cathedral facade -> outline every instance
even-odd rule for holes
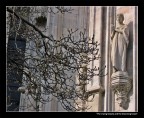
[[[91,78],[86,86],[86,91],[95,94],[93,101],[86,103],[91,107],[85,112],[137,112],[138,110],[138,35],[138,7],[134,6],[72,6],[71,8],[73,9],[72,13],[58,14],[47,13],[45,15],[47,19],[47,23],[44,25],[49,28],[45,33],[46,35],[53,34],[55,39],[61,37],[61,35],[66,33],[67,29],[77,29],[81,30],[86,29],[86,32],[89,37],[93,37],[95,34],[95,38],[94,40],[100,42],[99,51],[100,59],[93,62],[88,66],[93,68],[95,66],[102,67],[106,66],[105,71],[106,75],[102,77],[98,76]],[[111,38],[112,26],[118,26],[117,21],[117,14],[124,14],[124,24],[126,24],[128,28],[128,38],[127,38],[129,42],[126,49],[126,62],[125,60],[126,67],[126,71],[119,71],[113,72],[113,68],[111,56],[111,51],[113,46]],[[40,111],[51,112],[64,112],[66,111],[57,100],[54,96],[52,101],[45,104],[40,103]],[[20,106],[31,104],[27,101],[26,95],[21,93],[20,102]],[[19,110],[20,112],[27,111],[35,111],[32,107],[25,109],[20,107]],[[39,29],[43,30],[43,27],[39,27]],[[76,37],[79,34],[75,34]],[[44,7],[39,7],[42,8]]]

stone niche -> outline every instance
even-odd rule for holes
[[[130,90],[132,87],[132,79],[130,79],[127,72],[118,71],[114,73],[113,73],[111,77],[112,78],[111,85],[113,90],[116,95],[117,98],[116,99],[120,107],[124,108],[122,109],[127,109],[128,105],[127,103],[129,102],[128,94]]]
[[[127,48],[126,57],[126,72],[121,71],[117,71],[113,73],[111,71],[110,75],[111,81],[111,86],[115,94],[112,97],[114,101],[114,104],[112,110],[118,112],[118,111],[123,112],[121,111],[128,112],[134,112],[138,110],[138,104],[137,106],[138,96],[138,92],[137,94],[138,86],[138,77],[137,75],[138,71],[137,66],[138,68],[137,58],[137,54],[138,46],[137,41],[138,43],[137,32],[138,34],[137,27],[137,23],[138,25],[137,18],[137,7],[131,6],[121,6],[119,7],[115,7],[114,12],[115,10],[114,15],[121,13],[124,14],[124,24],[128,24],[127,25],[129,29],[129,39],[128,37],[129,43]],[[116,21],[114,18],[114,22]],[[112,65],[111,68],[112,69]]]

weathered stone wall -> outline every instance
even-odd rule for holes
[[[102,7],[97,7],[91,6],[90,9],[89,22],[90,20],[89,25],[89,37],[95,36],[94,39],[96,42],[97,40],[99,44],[100,42],[100,46],[98,47],[99,51],[98,55],[96,56],[101,55],[99,56],[103,55],[101,53],[101,46],[102,34],[101,36],[102,28]],[[91,81],[90,79],[88,86],[87,84],[87,89],[89,92],[93,92],[95,95],[95,96],[92,102],[88,102],[87,105],[92,108],[86,111],[96,112],[102,109],[98,107],[102,105],[102,102],[99,102],[100,95],[99,91],[100,91],[101,82],[100,81],[100,77],[98,76],[94,76],[96,77],[91,78]],[[96,65],[96,67],[100,67],[101,66],[100,61],[101,63],[101,59],[97,60],[96,60],[90,64],[91,68],[94,68]]]
[[[99,62],[97,63],[93,63],[94,66],[98,66],[102,67],[106,64],[106,68],[105,72],[108,74],[106,76],[97,78],[96,80],[92,79],[90,83],[91,85],[92,86],[88,85],[88,89],[91,90],[95,90],[99,88],[99,86],[101,86],[105,89],[105,93],[100,95],[98,91],[95,96],[101,95],[100,96],[96,98],[95,97],[93,102],[88,103],[88,104],[93,106],[87,111],[91,111],[107,111],[105,112],[114,111],[137,111],[137,80],[138,82],[137,73],[137,24],[137,16],[136,7],[132,6],[120,6],[118,7],[96,7],[96,9],[93,8],[94,10],[90,10],[90,20],[88,21],[92,21],[89,24],[89,35],[95,34],[96,38],[96,40],[100,42],[100,50],[101,58]],[[117,26],[116,21],[116,14],[118,14],[119,13],[123,13],[125,18],[124,23],[127,24],[130,30],[129,33],[129,45],[127,51],[127,62],[126,60],[127,65],[127,69],[129,76],[133,81],[132,80],[132,85],[133,87],[127,97],[131,100],[128,102],[128,108],[124,110],[125,109],[121,109],[117,102],[116,97],[113,92],[111,88],[111,79],[112,69],[110,53],[111,51],[111,43],[110,39],[111,27],[112,24],[116,26]],[[94,103],[97,101],[99,103]],[[92,8],[91,6],[90,9],[92,9]]]
[[[76,7],[71,7],[73,9],[72,13],[68,13],[62,14],[61,13],[55,14],[48,14],[47,19],[48,19],[47,26],[49,28],[47,32],[47,36],[48,35],[52,34],[53,35],[55,39],[60,40],[60,38],[62,35],[62,33],[65,37],[68,33],[68,31],[66,30],[70,29],[74,30],[79,29],[77,30],[82,31],[87,28],[88,28],[88,24],[87,19],[88,19],[87,14],[88,10],[86,9],[89,7],[82,7],[74,6]],[[66,111],[61,105],[61,103],[57,101],[57,99],[53,97],[53,100],[49,103],[47,103],[43,109],[45,111]],[[75,36],[76,41],[79,36],[79,33],[77,32],[76,31]],[[71,74],[71,72],[67,72],[70,74]],[[68,7],[69,9],[69,6],[67,6]]]
[[[47,25],[48,29],[46,33],[44,34],[48,35],[52,34],[53,35],[55,39],[59,40],[59,38],[62,34],[66,35],[67,33],[67,29],[76,29],[83,30],[84,28],[88,31],[87,33],[89,37],[93,37],[93,33],[95,36],[95,40],[99,42],[100,44],[99,48],[101,59],[97,61],[92,62],[89,66],[93,68],[95,66],[102,68],[102,67],[106,66],[106,68],[103,74],[107,74],[106,76],[100,77],[94,77],[90,80],[88,85],[87,86],[87,91],[89,91],[95,93],[95,96],[93,101],[92,102],[88,102],[88,104],[91,108],[86,111],[96,112],[101,111],[105,112],[114,111],[120,112],[118,111],[137,111],[137,102],[138,98],[137,93],[138,79],[137,75],[138,71],[137,66],[138,68],[137,57],[138,42],[137,35],[137,24],[138,26],[137,17],[137,8],[132,6],[105,7],[97,6],[83,7],[73,6],[74,11],[70,14],[71,13],[59,14],[61,13],[57,14],[48,13],[47,16]],[[123,13],[125,17],[124,24],[128,24],[130,31],[129,44],[127,52],[127,69],[129,76],[133,81],[132,82],[133,87],[128,95],[130,100],[128,107],[126,110],[121,109],[118,104],[116,100],[116,98],[111,88],[111,73],[112,75],[111,59],[110,55],[111,47],[110,35],[111,31],[111,24],[116,25],[116,14],[118,13]],[[53,101],[50,102],[44,105],[42,105],[41,111],[65,111],[57,100],[57,99],[53,97]],[[79,33],[76,33],[74,37],[78,37]]]
[[[106,64],[106,68],[105,73],[107,73],[107,75],[103,77],[95,77],[90,80],[88,86],[87,84],[87,89],[88,91],[92,91],[96,94],[94,99],[93,102],[88,102],[88,105],[92,107],[87,111],[97,112],[98,111],[121,111],[124,109],[121,109],[117,103],[116,98],[111,88],[111,77],[112,71],[110,55],[111,48],[110,41],[111,24],[116,25],[116,14],[119,13],[123,13],[125,17],[125,22],[123,23],[128,24],[130,31],[129,44],[127,54],[127,70],[130,77],[134,80],[133,83],[133,89],[131,90],[129,95],[130,101],[129,105],[126,111],[136,111],[136,106],[137,99],[136,95],[137,91],[137,74],[136,70],[137,66],[137,61],[136,58],[138,57],[133,55],[137,53],[137,43],[135,35],[137,35],[137,31],[133,30],[137,25],[135,18],[136,19],[135,7],[128,6],[110,7],[96,7],[93,6],[89,7],[73,7],[75,12],[71,14],[66,14],[62,16],[60,14],[59,17],[63,20],[60,22],[60,18],[56,21],[60,23],[59,26],[56,26],[57,32],[61,30],[57,27],[62,27],[61,28],[62,31],[65,35],[67,31],[67,28],[77,28],[81,29],[85,28],[88,29],[88,33],[89,37],[93,37],[93,33],[95,36],[95,40],[99,42],[100,44],[99,50],[100,50],[101,59],[90,64],[89,66],[93,67],[95,66],[100,67],[104,67]],[[60,111],[63,109],[59,103],[57,107],[58,107],[56,111]],[[104,88],[105,92],[101,92],[101,88]],[[60,36],[61,32],[59,35]],[[78,35],[77,33],[76,36]]]

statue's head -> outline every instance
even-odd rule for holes
[[[121,13],[119,14],[117,14],[117,21],[119,24],[123,24],[124,19],[124,15]]]

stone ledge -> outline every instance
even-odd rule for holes
[[[93,86],[89,88],[86,92],[91,93],[98,92],[102,92],[103,93],[105,91],[103,87],[101,86]]]

